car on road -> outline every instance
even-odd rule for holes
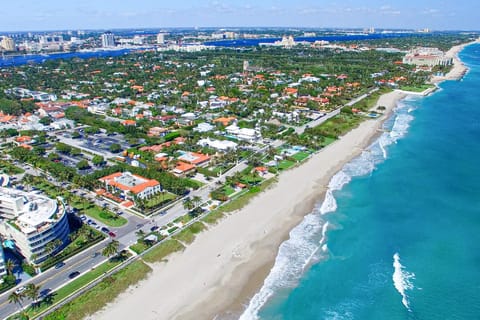
[[[50,294],[52,290],[49,288],[47,288],[40,291],[40,296],[41,298],[44,297],[48,296]]]
[[[102,226],[101,231],[108,234],[110,231],[108,228],[104,227],[103,228]]]
[[[79,275],[80,275],[80,272],[79,271],[75,271],[71,273],[67,276],[71,279],[73,279]]]
[[[66,264],[64,262],[60,262],[55,265],[55,269],[58,269],[64,266]]]
[[[152,232],[157,230],[160,228],[157,226],[152,226],[150,229]]]
[[[22,287],[17,288],[15,291],[16,294],[20,294],[24,292],[26,289],[26,287],[24,286],[20,286]]]
[[[113,238],[117,236],[116,235],[115,233],[110,231],[109,233],[108,231],[108,235]]]

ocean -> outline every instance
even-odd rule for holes
[[[281,245],[275,264],[260,290],[252,299],[241,317],[242,320],[259,319],[279,320],[302,319],[480,319],[480,89],[480,44],[465,47],[459,56],[471,69],[461,81],[447,81],[440,84],[440,89],[426,97],[410,96],[400,102],[393,115],[384,125],[386,132],[357,158],[353,160],[331,179],[326,197],[290,234],[290,238]]]

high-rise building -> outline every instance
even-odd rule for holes
[[[30,262],[41,262],[53,254],[57,253],[69,243],[69,233],[70,231],[64,203],[60,199],[54,200],[47,197],[14,189],[0,187],[0,232],[3,238],[13,242],[13,248]]]
[[[107,32],[101,35],[102,47],[114,47],[115,45],[115,40],[114,35],[112,32],[108,31]]]
[[[1,49],[5,51],[15,51],[15,43],[13,39],[9,37],[4,36],[1,41],[0,44]]]
[[[0,245],[0,277],[3,277],[7,272],[6,273],[5,259],[2,245]]]
[[[157,44],[164,44],[165,42],[165,33],[158,33],[157,36]]]

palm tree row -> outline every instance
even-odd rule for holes
[[[32,305],[34,308],[38,305],[38,301],[40,297],[40,287],[36,285],[33,283],[29,283],[26,287],[26,289],[22,292],[15,291],[10,294],[8,298],[9,303],[11,303],[18,304],[20,310],[24,308],[23,304],[22,303],[25,298],[29,298],[33,301]],[[23,312],[22,317],[28,319],[28,314],[27,316],[25,312],[24,314]]]

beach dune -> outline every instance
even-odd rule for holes
[[[99,313],[92,315],[91,319],[212,319],[218,314],[222,318],[237,317],[254,293],[258,291],[274,262],[280,244],[288,238],[289,231],[299,223],[305,215],[309,213],[325,191],[330,179],[343,165],[361,152],[379,132],[379,127],[396,104],[405,94],[398,92],[392,92],[381,96],[378,105],[386,106],[387,110],[384,115],[376,119],[367,120],[335,142],[314,155],[305,164],[281,174],[277,183],[256,197],[244,208],[229,215],[215,226],[210,226],[208,231],[201,233],[194,242],[183,251],[168,257],[168,262],[153,265],[153,271],[149,278],[120,295],[116,300]]]

